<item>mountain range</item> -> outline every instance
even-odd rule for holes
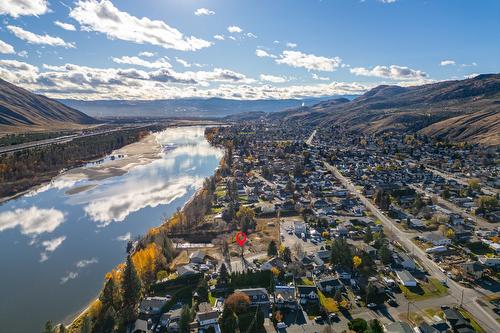
[[[440,82],[418,86],[408,87],[381,85],[352,100],[342,98],[322,102],[309,106],[290,109],[268,115],[270,118],[306,123],[318,126],[338,126],[347,130],[368,134],[377,134],[388,132],[418,133],[452,141],[471,142],[492,146],[500,146],[500,74],[483,74],[470,79]]]

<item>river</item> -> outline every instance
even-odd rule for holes
[[[105,177],[89,177],[83,172],[80,177],[69,177],[70,172],[61,174],[50,183],[0,206],[0,331],[29,333],[41,331],[45,321],[59,322],[70,318],[83,308],[95,297],[102,286],[104,274],[124,260],[127,241],[144,233],[152,227],[159,225],[164,217],[172,214],[190,198],[202,184],[204,178],[212,175],[222,156],[222,151],[209,145],[204,136],[204,126],[171,128],[153,135],[162,149],[158,157],[126,167],[127,172],[110,173]],[[107,157],[98,167],[107,172],[105,163],[114,163],[113,159]],[[89,164],[82,171],[91,171],[95,164]]]

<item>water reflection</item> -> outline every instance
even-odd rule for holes
[[[125,258],[125,242],[158,225],[165,214],[169,215],[184,204],[202,184],[205,177],[212,175],[222,155],[221,151],[210,146],[205,140],[203,127],[173,128],[157,134],[155,139],[163,146],[159,158],[142,165],[136,165],[125,173],[96,180],[88,179],[85,173],[75,173],[62,174],[50,183],[19,198],[0,205],[0,266],[3,272],[0,276],[0,321],[6,331],[38,332],[46,320],[59,321],[84,307],[95,296],[102,284],[104,274]],[[25,320],[25,313],[30,313],[30,320]],[[104,159],[104,163],[98,166],[106,165],[110,159]]]

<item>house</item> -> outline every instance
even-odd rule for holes
[[[316,286],[302,285],[297,285],[296,288],[297,292],[297,296],[300,300],[300,304],[315,303],[317,303],[319,299],[318,297],[317,290]]]
[[[134,322],[134,324],[131,331],[133,333],[152,333],[153,331],[151,330],[152,324],[152,323],[151,319],[148,320],[138,319]]]
[[[316,254],[316,256],[324,261],[325,260],[329,260],[331,256],[331,251],[327,250],[319,250]]]
[[[409,226],[412,228],[418,229],[419,228],[423,228],[425,226],[423,222],[419,219],[415,218],[413,218],[409,220]]]
[[[266,289],[264,288],[249,288],[247,289],[239,289],[235,290],[235,292],[246,293],[249,297],[251,302],[251,306],[264,305],[269,305],[270,300],[269,299],[269,295]]]
[[[305,235],[307,231],[306,226],[306,224],[302,221],[294,221],[293,223],[294,227],[294,231],[297,236],[301,236],[301,234],[303,234]]]
[[[177,273],[179,277],[182,276],[184,276],[196,274],[199,272],[193,268],[194,267],[188,264],[189,265],[179,266],[177,268]]]
[[[464,272],[473,279],[477,279],[482,278],[486,271],[487,267],[479,262],[475,261],[477,262],[471,262],[463,263],[461,266]]]
[[[395,263],[407,270],[414,270],[416,266],[414,260],[407,255],[407,254],[400,252],[395,255]]]
[[[274,267],[278,268],[280,271],[284,271],[286,267],[286,263],[281,259],[277,257],[273,257],[261,265],[260,269],[264,271],[269,270],[270,270]]]
[[[330,293],[334,293],[338,290],[342,289],[344,287],[343,286],[339,279],[334,277],[328,277],[320,280],[316,282],[316,287],[323,292]]]
[[[423,238],[427,241],[425,242],[431,243],[435,246],[443,246],[451,244],[451,239],[445,237],[439,233],[435,232],[424,233]]]
[[[203,332],[211,327],[213,327],[216,333],[217,332],[221,330],[218,326],[218,321],[219,313],[216,311],[211,311],[201,312],[197,312],[195,318],[196,321],[198,325],[198,332]]]
[[[470,333],[475,332],[471,325],[462,315],[458,310],[449,308],[443,311],[446,319],[449,324],[452,328],[454,332],[459,333]]]
[[[189,257],[191,263],[199,264],[203,263],[206,256],[205,252],[200,250],[198,250],[193,252],[192,252]]]
[[[370,256],[375,257],[377,254],[377,249],[370,245],[362,243],[362,250]]]
[[[408,323],[404,322],[397,321],[389,324],[385,326],[385,332],[388,333],[414,333],[412,328]]]
[[[274,297],[274,304],[280,309],[296,309],[297,305],[295,294],[295,287],[291,286],[275,286]]]
[[[160,314],[162,309],[170,299],[170,298],[155,296],[157,297],[148,297],[142,300],[139,307],[139,313],[143,315],[149,316],[158,315]]]
[[[412,277],[411,273],[406,270],[399,270],[395,272],[398,279],[403,286],[410,287],[415,287],[417,286],[417,282],[413,276]]]
[[[336,272],[338,276],[341,280],[347,280],[351,279],[351,273],[347,270],[345,270],[345,269],[341,267],[337,269]]]
[[[491,267],[495,267],[500,266],[500,257],[495,257],[479,256],[478,259],[480,263],[486,266]]]

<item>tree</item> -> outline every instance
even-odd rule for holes
[[[228,283],[229,281],[229,276],[226,265],[223,262],[220,268],[219,275],[219,280],[218,278],[219,283],[224,285]]]
[[[58,333],[66,333],[67,331],[64,325],[63,324],[59,324],[58,327]]]
[[[282,258],[287,264],[292,262],[292,256],[291,251],[289,247],[285,247],[282,254]]]
[[[373,236],[372,231],[369,225],[365,229],[364,242],[368,244],[369,243],[372,241],[373,241]]]
[[[189,325],[191,321],[191,313],[190,309],[187,305],[183,305],[179,321],[179,332],[184,333],[188,333],[190,332]]]
[[[115,304],[115,285],[112,277],[110,276],[106,279],[103,290],[99,296],[99,300],[101,301],[103,308],[103,309],[114,308]]]
[[[225,307],[226,307],[232,311],[233,313],[240,314],[245,312],[251,303],[249,296],[247,294],[239,292],[235,292],[228,297],[225,302]]]
[[[386,244],[383,244],[378,251],[378,254],[381,261],[386,265],[390,264],[392,261],[392,254]]]
[[[207,281],[203,278],[201,278],[197,286],[196,292],[198,295],[198,301],[199,303],[208,301],[209,289]]]
[[[44,329],[42,333],[54,333],[54,329],[52,325],[52,322],[50,320],[45,323]]]
[[[141,282],[138,276],[130,255],[128,255],[122,277],[121,287],[122,301],[122,317],[123,325],[134,320],[136,316],[136,309],[141,293]]]
[[[478,191],[480,190],[480,183],[479,179],[475,178],[473,179],[469,179],[468,182],[469,187],[473,190]]]
[[[342,300],[342,293],[340,289],[337,289],[334,295],[334,300],[338,302],[341,302]]]
[[[160,270],[160,272],[159,270],[156,276],[157,281],[161,281],[167,278],[168,276],[168,272],[164,270]]]
[[[346,269],[351,269],[353,266],[351,250],[347,242],[344,238],[337,238],[332,242],[331,249],[331,260],[332,264],[336,265],[340,265]]]
[[[446,237],[450,239],[453,239],[455,236],[455,232],[452,228],[448,228],[448,230],[446,232]]]
[[[362,333],[366,331],[368,328],[368,326],[367,321],[361,318],[355,318],[348,323],[348,328],[358,333]]]
[[[271,240],[268,246],[267,252],[268,256],[276,256],[278,251],[277,248],[276,242],[273,240]]]
[[[376,286],[375,287],[372,283],[368,283],[367,287],[366,288],[366,301],[367,303],[371,303],[377,301],[378,293]]]
[[[80,331],[80,333],[91,333],[91,321],[89,317],[89,316],[86,315],[83,320],[82,325]]]
[[[240,207],[237,213],[236,212],[236,217],[239,223],[239,225],[242,231],[246,232],[250,229],[253,229],[255,226],[255,214],[254,210],[248,207],[242,206],[240,206]]]
[[[362,259],[358,256],[354,256],[352,259],[353,263],[353,267],[356,269],[361,265],[362,261]]]
[[[379,320],[378,319],[374,319],[369,322],[370,328],[371,333],[383,333],[384,331],[384,330]]]
[[[224,333],[231,333],[236,332],[237,328],[237,318],[235,314],[227,307],[225,305],[222,315],[221,314],[220,325],[221,331]]]
[[[282,272],[278,269],[280,268],[274,267],[271,268],[271,274],[272,272],[273,276],[277,278],[281,273]]]

